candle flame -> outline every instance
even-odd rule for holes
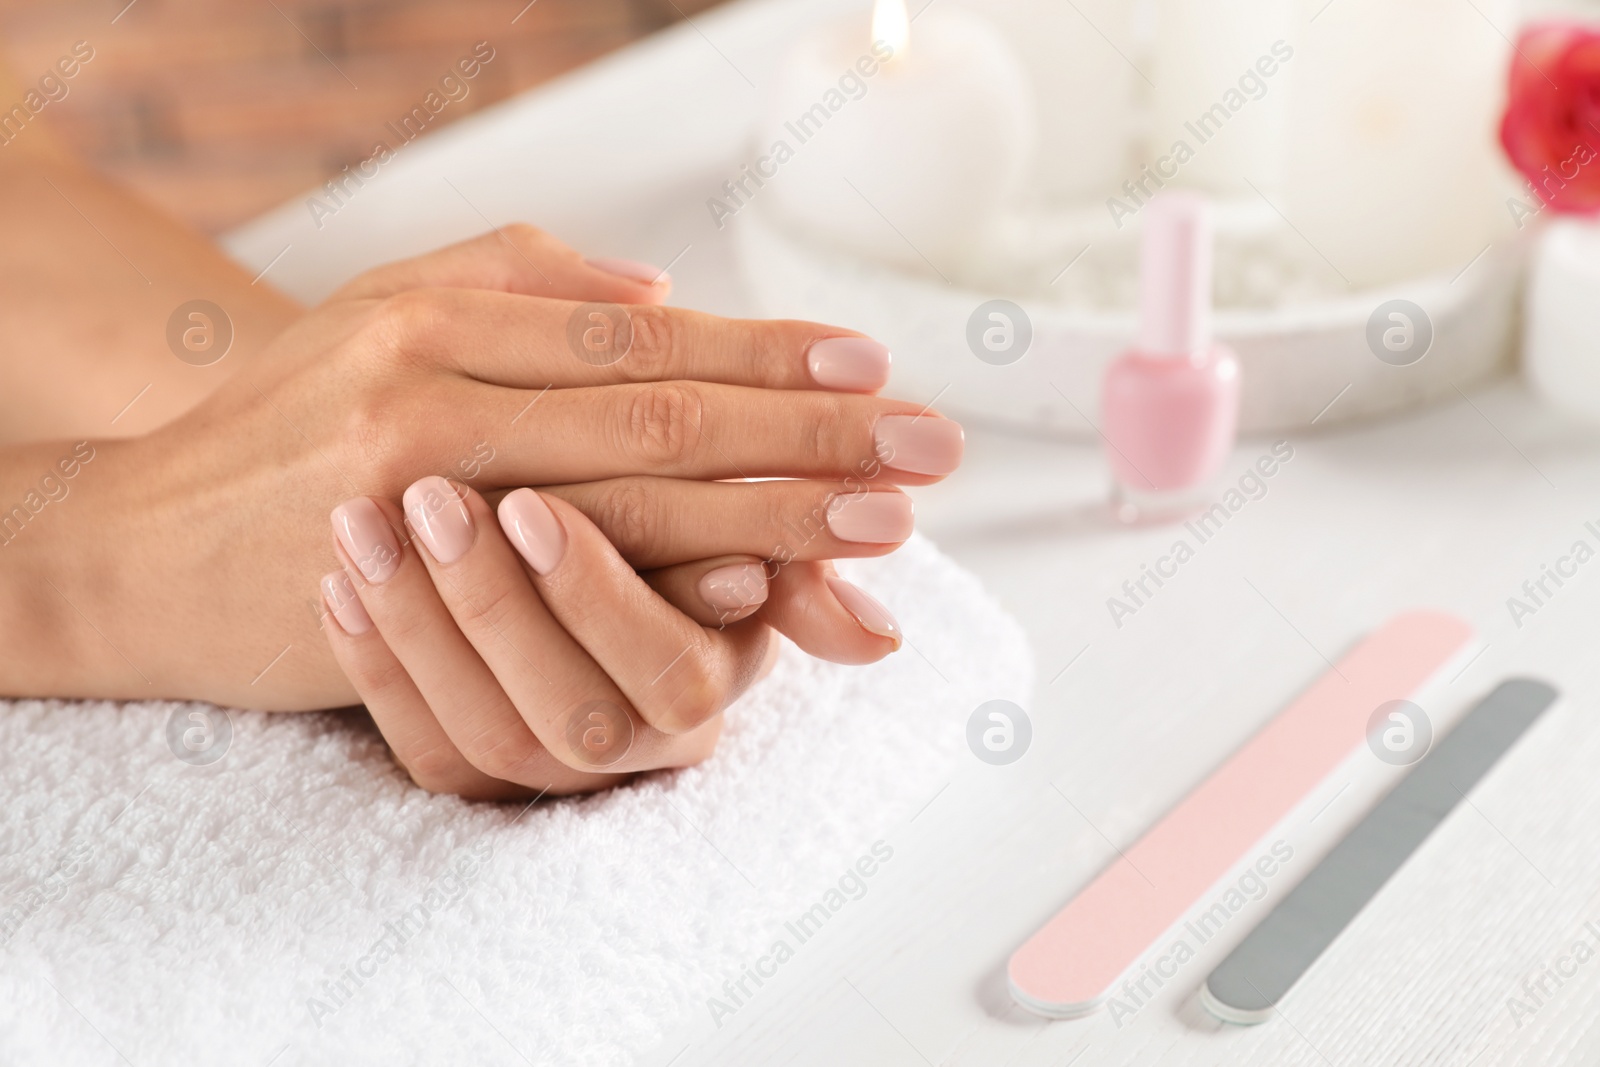
[[[909,44],[910,20],[905,0],[875,0],[871,22],[872,39],[874,43],[882,42],[891,50],[894,58],[901,57]]]

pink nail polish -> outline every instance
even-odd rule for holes
[[[584,260],[588,265],[598,270],[618,276],[644,285],[665,285],[671,282],[671,276],[655,266],[639,261],[620,258],[598,257]]]
[[[503,498],[497,510],[500,524],[515,548],[538,574],[547,575],[559,564],[566,546],[566,533],[559,520],[538,493],[531,489],[521,487]]]
[[[826,520],[831,533],[841,541],[884,544],[903,542],[914,530],[914,506],[910,497],[900,492],[862,492],[836,495],[829,501]]]
[[[770,591],[762,564],[748,563],[724,566],[706,573],[698,584],[699,593],[705,602],[720,614],[731,614],[765,602]]]
[[[342,503],[331,512],[332,525],[336,537],[346,553],[366,581],[375,584],[386,582],[397,572],[400,561],[400,545],[394,531],[381,511],[369,497],[357,497]]]
[[[351,636],[358,636],[372,630],[374,624],[360,600],[347,572],[342,569],[323,576],[319,584],[325,604],[342,631]]]
[[[807,352],[807,363],[813,380],[824,388],[858,392],[875,392],[887,385],[890,375],[891,351],[879,342],[863,337],[839,337],[820,340],[812,344]]]
[[[1110,363],[1103,382],[1102,417],[1107,456],[1114,478],[1113,507],[1124,522],[1180,519],[1204,505],[1208,488],[1231,452],[1238,428],[1240,365],[1232,350],[1213,341],[1211,318],[1212,227],[1208,202],[1196,193],[1167,191],[1155,196],[1146,207],[1142,242],[1140,335],[1136,346]]]
[[[475,532],[469,511],[455,487],[441,476],[428,476],[411,485],[404,493],[403,503],[408,525],[416,537],[439,564],[450,564],[461,558],[471,547],[475,539]]]
[[[879,418],[874,428],[876,453],[883,466],[904,472],[934,476],[948,475],[960,466],[964,450],[964,432],[959,424],[951,420],[932,415],[915,416],[884,416]]]
[[[893,640],[896,651],[902,646],[902,635],[898,624],[886,607],[859,587],[837,576],[828,576],[825,582],[843,607],[870,633]]]

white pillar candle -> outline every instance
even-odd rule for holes
[[[1337,0],[1315,15],[1327,0],[1304,0],[1294,38],[1296,75],[1289,127],[1289,170],[1282,210],[1308,241],[1354,288],[1379,286],[1421,274],[1463,267],[1492,241],[1512,231],[1505,203],[1516,185],[1499,149],[1495,133],[1505,94],[1510,37],[1516,36],[1516,0]]]
[[[1033,126],[1030,95],[1018,61],[993,26],[967,12],[931,6],[913,21],[906,18],[904,0],[878,0],[873,16],[832,25],[801,41],[776,73],[751,167],[760,185],[742,181],[734,192],[748,200],[762,199],[793,227],[833,244],[918,271],[950,275],[979,248],[1027,165]]]
[[[1159,0],[1152,63],[1151,116],[1146,153],[1152,161],[1172,156],[1165,169],[1177,171],[1174,184],[1201,189],[1219,196],[1255,197],[1252,184],[1271,195],[1281,188],[1285,169],[1284,134],[1292,73],[1296,64],[1290,29],[1291,0]],[[1172,148],[1181,142],[1194,153],[1180,164],[1175,159],[1187,154]]]
[[[1135,0],[961,0],[955,5],[990,19],[1023,63],[1033,93],[1038,126],[1038,145],[1028,185],[1054,203],[1101,202],[1128,176],[1137,124],[1137,104],[1144,80],[1135,67],[1139,50],[1135,30]]]
[[[1531,264],[1525,301],[1524,370],[1534,389],[1547,403],[1600,423],[1600,355],[1594,340],[1600,333],[1600,225],[1589,219],[1562,218],[1556,221],[1543,235]]]

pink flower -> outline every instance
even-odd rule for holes
[[[1501,142],[1511,162],[1531,183],[1534,193],[1547,205],[1561,212],[1600,213],[1600,165],[1593,165],[1600,156],[1600,30],[1571,22],[1548,22],[1530,26],[1520,35],[1509,76],[1508,100],[1500,131]]]

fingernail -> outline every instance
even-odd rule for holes
[[[807,353],[808,367],[815,382],[824,388],[873,393],[887,385],[890,375],[891,351],[879,342],[863,337],[840,337],[821,340],[811,345]]]
[[[403,503],[409,528],[438,563],[449,564],[461,558],[474,543],[475,533],[469,511],[456,488],[441,476],[428,476],[411,485],[404,493]]]
[[[522,487],[503,498],[497,510],[500,524],[516,549],[533,569],[541,575],[548,575],[562,559],[566,545],[566,534],[559,520],[536,491]]]
[[[882,544],[902,542],[910,536],[914,528],[914,506],[910,497],[900,492],[863,492],[852,494],[839,494],[829,502],[826,522],[833,535],[843,541]]]
[[[762,564],[747,563],[720,567],[706,573],[698,584],[698,590],[704,601],[717,613],[733,613],[766,602],[769,590]]]
[[[671,278],[669,274],[657,267],[640,261],[618,258],[599,257],[584,260],[588,265],[598,270],[646,285],[663,285],[670,284]]]
[[[949,475],[960,466],[964,450],[964,432],[958,423],[942,417],[924,415],[920,416],[886,416],[879,418],[875,426],[875,442],[878,459],[886,466],[903,472],[937,476]]]
[[[902,637],[899,625],[885,606],[856,585],[836,576],[827,576],[826,581],[830,589],[843,607],[870,633],[893,640],[896,651],[901,647]]]
[[[386,582],[397,572],[400,560],[400,546],[393,530],[381,511],[370,498],[358,497],[340,504],[330,513],[335,537],[367,582],[375,584]]]
[[[323,576],[320,583],[322,595],[326,606],[340,628],[348,635],[355,636],[369,632],[374,625],[369,615],[360,601],[353,584],[347,572],[342,569]]]

